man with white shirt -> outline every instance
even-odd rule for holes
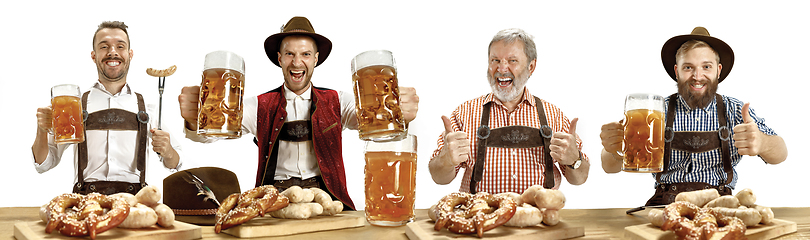
[[[356,209],[348,194],[342,154],[342,129],[357,129],[358,127],[353,94],[313,86],[310,81],[315,67],[324,62],[332,48],[331,41],[315,32],[309,20],[303,17],[293,17],[283,28],[281,32],[268,37],[265,42],[265,51],[269,59],[276,65],[282,68],[285,83],[278,88],[253,98],[245,99],[243,110],[242,131],[254,134],[256,143],[259,148],[259,160],[256,179],[256,186],[273,185],[282,190],[291,186],[318,187],[327,191],[351,209]],[[182,116],[186,119],[187,138],[200,142],[208,141],[196,133],[199,92],[199,86],[184,88],[179,98]],[[414,120],[416,114],[418,99],[413,88],[400,87],[401,108],[406,121]]]
[[[141,95],[131,90],[126,81],[129,66],[133,55],[126,26],[123,22],[113,21],[106,21],[100,24],[94,36],[91,57],[97,66],[98,80],[82,97],[82,107],[88,114],[85,122],[86,140],[74,147],[74,185],[73,192],[85,194],[95,192],[110,194],[121,192],[137,193],[142,187],[146,186],[145,176],[147,145],[160,156],[164,167],[175,170],[181,165],[179,152],[180,148],[176,141],[172,141],[168,132],[157,129],[157,112],[152,104],[147,108]],[[38,127],[35,141],[32,147],[35,168],[41,173],[45,172],[55,167],[60,163],[62,155],[68,144],[55,144],[53,135],[47,131],[51,128],[52,107],[48,106],[37,110]],[[152,139],[151,143],[147,142],[147,138]]]

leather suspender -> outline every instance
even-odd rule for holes
[[[135,151],[136,162],[136,167],[140,172],[139,180],[141,187],[146,186],[145,177],[145,164],[147,132],[148,132],[147,125],[149,117],[145,110],[145,106],[142,94],[136,93],[139,112],[134,114],[137,121],[137,143]],[[84,170],[86,169],[88,160],[87,151],[87,140],[78,144],[78,181],[75,187],[81,189],[85,182],[84,179]],[[109,127],[126,130],[135,130],[133,129],[129,129],[132,124],[127,124],[125,118],[117,123],[101,124],[92,123],[93,127],[91,127],[89,123],[87,130],[100,129],[110,129]],[[83,109],[87,110],[87,99],[89,95],[89,90],[82,95],[82,105]],[[118,109],[101,110],[110,113],[115,113],[120,112]],[[108,115],[113,117],[118,115]]]
[[[727,124],[726,111],[725,104],[721,95],[716,94],[717,114],[717,118],[720,126],[717,132],[717,137],[719,140],[724,171],[728,176],[723,186],[730,184],[733,179],[733,171],[730,154],[730,140],[731,130]],[[659,184],[663,184],[660,179],[662,175],[668,171],[671,154],[672,146],[675,136],[674,128],[675,112],[678,98],[677,93],[669,96],[669,100],[667,114],[665,135],[664,170],[660,173],[656,174],[656,180]],[[687,139],[678,139],[678,141],[689,140]]]
[[[477,131],[476,135],[478,139],[476,158],[476,160],[470,182],[470,193],[476,193],[477,184],[482,180],[483,171],[485,163],[487,149],[487,145],[491,132],[488,126],[490,111],[492,103],[491,101],[483,106],[480,126]],[[555,184],[553,173],[553,161],[550,155],[550,149],[548,148],[553,132],[551,128],[548,125],[541,100],[535,96],[535,98],[538,116],[541,124],[540,133],[543,139],[542,145],[544,150],[544,183],[543,181],[544,188],[552,189]]]

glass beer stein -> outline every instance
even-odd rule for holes
[[[638,93],[627,95],[625,102],[625,117],[623,125],[624,129],[623,148],[623,152],[619,154],[624,156],[622,170],[628,172],[660,172],[663,170],[664,142],[664,129],[665,125],[664,110],[664,98],[658,95]]]
[[[404,137],[407,133],[404,118],[400,107],[398,83],[395,63],[392,53],[386,50],[377,50],[360,53],[352,59],[351,65],[356,107],[356,114],[359,126],[359,136],[361,140],[384,141],[394,140]]]
[[[414,220],[414,209],[417,162],[417,139],[415,135],[406,135],[403,139],[384,142],[367,141],[365,148],[365,209],[366,219],[370,224],[380,226],[401,226]]]
[[[54,135],[54,139],[57,144],[78,143],[85,141],[84,122],[83,124],[84,117],[80,95],[80,89],[77,85],[69,84],[64,84],[51,87],[52,124],[52,131]]]
[[[210,53],[205,56],[204,68],[202,75],[202,82],[200,86],[200,90],[198,108],[198,124],[197,133],[210,138],[220,138],[233,139],[241,137],[241,125],[243,113],[244,71],[245,66],[242,58],[234,53],[225,51],[216,51]]]

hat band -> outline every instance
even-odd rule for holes
[[[218,209],[172,209],[176,216],[177,215],[186,216],[193,215],[197,216],[206,215],[215,215]]]
[[[293,29],[285,31],[285,33],[295,32],[310,33],[310,31],[302,29]]]

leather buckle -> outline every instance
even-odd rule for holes
[[[731,132],[730,133],[730,129],[726,126],[721,126],[718,130],[718,134],[721,140],[724,141],[729,141]],[[723,135],[724,131],[725,133],[725,138]]]
[[[664,135],[665,137],[664,141],[668,143],[673,141],[674,137],[674,132],[673,128],[669,127],[667,127],[666,126],[665,131]],[[667,137],[667,135],[669,132],[669,137]]]
[[[144,111],[139,111],[137,114],[137,120],[142,123],[144,124],[148,123],[149,117],[148,113],[147,113]],[[145,115],[144,119],[141,118],[142,114]]]
[[[542,137],[550,139],[553,135],[553,131],[550,126],[546,125],[542,125],[540,128],[540,132]]]
[[[490,136],[491,130],[488,126],[484,125],[483,125],[479,127],[476,133],[477,137],[480,139],[486,139]]]

